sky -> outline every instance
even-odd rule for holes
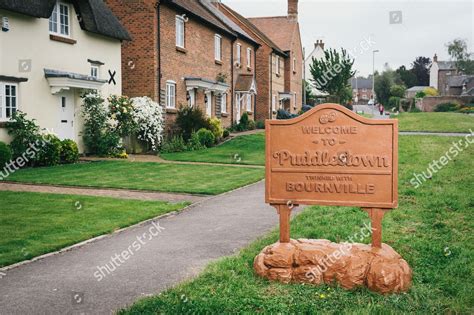
[[[458,1],[444,0],[379,1],[371,0],[299,0],[299,19],[303,45],[308,55],[314,47],[314,41],[322,39],[326,47],[338,49],[342,47],[352,52],[355,59],[354,69],[358,71],[357,75],[367,76],[373,72],[373,50],[380,50],[375,55],[375,69],[382,71],[386,62],[393,70],[404,64],[408,69],[417,56],[433,57],[436,52],[439,60],[450,60],[447,51],[446,44],[456,38],[461,38],[467,41],[469,51],[473,51],[474,13],[473,0]],[[265,16],[279,16],[287,14],[287,0],[221,0],[246,17]]]

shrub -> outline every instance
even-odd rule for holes
[[[185,140],[189,140],[191,136],[193,131],[201,130],[201,128],[210,129],[209,121],[206,118],[203,112],[200,108],[196,106],[192,107],[186,106],[182,106],[179,110],[177,114],[176,121],[177,126],[180,130],[184,139]]]
[[[0,141],[0,171],[5,165],[5,164],[12,160],[12,154],[11,150],[9,146],[3,142]]]
[[[261,120],[260,120],[256,122],[256,128],[259,129],[265,129],[265,122]]]
[[[389,104],[388,102],[389,108],[394,108],[399,109],[400,102],[401,98],[396,96],[391,96],[389,99]]]
[[[284,109],[279,109],[277,112],[277,119],[289,119],[297,117],[297,115],[293,114],[292,114]]]
[[[134,111],[133,112],[133,119],[138,127],[136,131],[138,132],[137,138],[144,141],[150,145],[153,151],[157,150],[163,139],[163,133],[165,121],[163,115],[163,110],[161,106],[148,97],[138,97],[132,99]]]
[[[221,123],[220,119],[216,118],[210,118],[209,121],[210,129],[214,135],[216,141],[221,138],[223,137],[224,130]]]
[[[353,111],[353,107],[352,103],[347,103],[344,105],[343,106],[352,111]]]
[[[239,123],[241,131],[248,130],[249,118],[247,113],[246,112],[242,114],[241,118]]]
[[[427,87],[429,88],[426,88],[422,91],[424,92],[426,96],[438,96],[438,90],[432,87]]]
[[[8,134],[13,137],[10,146],[12,153],[13,158],[17,158],[26,152],[30,147],[30,145],[35,143],[40,137],[40,128],[36,123],[34,119],[32,120],[27,119],[25,113],[17,111],[13,116],[11,121],[7,123]]]
[[[230,132],[229,129],[225,129],[223,133],[223,138],[226,138],[230,136]]]
[[[424,98],[426,95],[427,94],[423,91],[419,91],[415,94],[415,98]]]
[[[256,125],[255,121],[251,120],[248,122],[248,130],[254,130],[256,129]]]
[[[205,146],[201,144],[200,139],[197,133],[195,132],[193,132],[189,141],[188,142],[187,146],[187,150],[192,151],[204,149],[206,148]]]
[[[50,134],[43,136],[43,144],[37,154],[35,165],[42,166],[53,166],[59,164],[61,159],[61,140],[57,136]]]
[[[134,109],[131,100],[126,96],[122,96],[112,95],[108,98],[109,106],[109,112],[110,118],[116,122],[115,131],[122,137],[128,136],[136,132],[138,128],[138,125],[133,116]]]
[[[76,163],[78,161],[79,157],[79,152],[77,144],[73,140],[67,139],[61,141],[61,145],[60,156],[61,163],[70,164]]]
[[[209,130],[204,128],[200,128],[197,133],[197,137],[199,138],[199,142],[204,146],[207,147],[211,147],[215,142],[215,138],[214,134]]]
[[[120,135],[116,132],[116,129],[111,126],[106,108],[104,104],[104,100],[96,92],[88,93],[86,92],[81,96],[83,100],[83,109],[82,113],[84,118],[84,122],[83,139],[88,153],[104,156],[112,156],[121,152],[122,150],[120,143],[121,139]]]
[[[451,112],[460,111],[458,110],[462,107],[458,104],[456,103],[446,102],[448,103],[444,103],[438,104],[434,110],[436,112]]]
[[[401,98],[405,97],[406,89],[407,88],[403,85],[394,85],[390,87],[390,94],[392,97],[396,97]]]
[[[303,105],[302,108],[302,113],[304,113],[312,109],[313,107],[309,105]]]
[[[161,152],[166,153],[182,152],[187,150],[187,147],[185,142],[182,136],[181,135],[177,135],[170,138],[162,144],[161,151]]]

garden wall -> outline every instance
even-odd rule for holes
[[[425,112],[433,112],[437,105],[444,103],[451,102],[457,103],[463,105],[465,104],[473,101],[474,97],[470,96],[426,96],[428,97],[425,97],[421,100],[416,102],[416,107],[421,110]]]

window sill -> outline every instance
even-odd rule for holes
[[[176,46],[176,51],[186,54],[187,53],[187,49],[182,47]]]
[[[50,35],[50,40],[61,42],[73,45],[77,43],[77,41],[73,39],[57,35],[51,34]]]
[[[175,114],[179,111],[175,108],[166,108],[166,113],[173,114]]]
[[[221,117],[227,117],[230,115],[227,113],[221,113]]]
[[[220,65],[224,64],[221,62],[223,61],[216,60],[215,59],[215,64]]]

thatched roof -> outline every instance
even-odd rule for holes
[[[80,25],[83,30],[121,40],[132,40],[126,29],[122,26],[117,18],[102,0],[72,0],[77,15],[81,17],[80,21]],[[0,0],[0,8],[14,12],[38,18],[48,18],[51,16],[56,0]]]

